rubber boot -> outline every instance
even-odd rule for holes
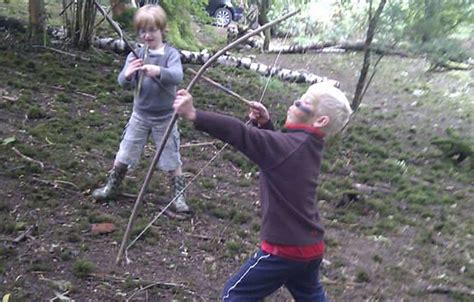
[[[172,188],[174,193],[174,197],[172,198],[176,198],[173,203],[173,207],[176,212],[181,213],[189,212],[190,210],[189,206],[186,204],[184,187],[185,188],[186,186],[185,177],[181,175],[182,176],[173,176],[172,179]]]
[[[108,177],[107,182],[103,187],[97,189],[92,192],[92,197],[98,201],[103,201],[111,199],[115,197],[127,171],[127,165],[119,165],[114,167]]]

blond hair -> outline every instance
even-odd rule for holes
[[[163,39],[168,31],[167,24],[167,16],[165,10],[161,6],[149,4],[142,7],[137,10],[134,16],[134,25],[136,30],[149,28],[154,27],[162,31]]]
[[[328,116],[329,120],[328,124],[322,128],[326,135],[333,135],[342,130],[349,120],[352,113],[352,110],[348,100],[342,91],[328,83],[323,82],[321,83],[314,84],[309,87],[304,96],[308,98],[312,101],[316,116]]]

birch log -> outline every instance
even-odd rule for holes
[[[273,78],[277,78],[283,81],[298,83],[305,83],[312,84],[325,81],[328,81],[338,88],[340,82],[307,72],[297,71],[292,70],[276,66],[274,67],[256,62],[251,58],[245,57],[238,57],[230,55],[224,55],[218,58],[217,63],[226,66],[251,70],[265,76],[271,75]],[[181,57],[182,64],[190,64],[201,65],[207,62],[213,54],[205,50],[201,52],[194,52],[183,50],[179,50]],[[126,45],[121,39],[105,38],[96,37],[94,40],[94,46],[111,50],[115,52],[122,53],[128,51]],[[130,42],[133,47],[138,47],[141,45],[134,42]]]

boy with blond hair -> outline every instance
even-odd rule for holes
[[[341,130],[348,121],[352,112],[347,99],[340,90],[324,83],[312,85],[303,96],[288,108],[285,126],[286,132],[275,132],[266,107],[259,103],[252,101],[249,116],[254,126],[248,126],[237,119],[227,116],[195,109],[191,95],[185,90],[178,91],[174,106],[177,113],[183,118],[194,122],[196,129],[203,131],[232,145],[260,167],[260,176],[259,181],[262,216],[262,224],[260,232],[261,244],[258,250],[225,285],[222,298],[223,301],[259,301],[272,293],[282,286],[286,286],[296,301],[326,301],[325,293],[319,280],[319,268],[324,252],[323,230],[315,200],[317,182],[320,171],[325,136],[334,134]]]
[[[106,184],[102,187],[93,191],[92,196],[98,200],[105,200],[115,197],[128,168],[135,166],[139,159],[150,134],[158,146],[174,113],[173,106],[177,87],[183,79],[183,72],[179,52],[174,48],[164,41],[167,29],[167,17],[165,12],[159,5],[146,5],[137,10],[134,17],[134,25],[138,34],[148,49],[147,61],[144,61],[146,47],[135,50],[141,58],[136,58],[133,53],[129,53],[122,70],[118,76],[118,83],[125,88],[134,88],[138,85],[140,72],[144,74],[141,86],[141,90],[135,95],[133,105],[133,112],[125,129],[113,167]],[[182,174],[182,164],[179,151],[180,138],[176,123],[164,148],[162,156],[158,163],[159,168],[169,172],[174,193],[175,199],[173,203],[174,209],[179,212],[188,212],[189,208],[184,197],[185,180]]]

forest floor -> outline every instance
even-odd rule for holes
[[[0,288],[0,295],[11,295],[10,301],[36,301],[72,299],[78,301],[217,301],[226,280],[258,248],[259,213],[257,168],[232,148],[225,149],[207,167],[203,168],[224,144],[196,131],[187,122],[179,121],[185,174],[189,182],[198,174],[186,193],[193,212],[189,215],[162,215],[127,251],[128,263],[116,266],[115,260],[130,213],[154,152],[153,144],[147,144],[141,163],[126,177],[122,196],[110,202],[99,203],[90,198],[91,191],[103,182],[110,168],[132,105],[132,94],[118,87],[116,78],[124,57],[99,50],[63,53],[44,48],[33,48],[13,33],[0,32],[0,61]],[[472,301],[474,288],[474,220],[473,155],[459,163],[443,154],[431,141],[437,137],[447,138],[446,129],[451,129],[472,147],[474,127],[473,71],[428,72],[428,63],[423,59],[384,57],[359,110],[344,133],[328,141],[318,195],[318,202],[326,233],[327,250],[321,278],[331,301]],[[351,99],[363,57],[360,53],[331,54],[280,55],[277,64],[290,69],[303,70],[340,81],[342,89]],[[248,71],[218,66],[208,70],[207,75],[248,99],[259,100],[267,79]],[[170,190],[166,175],[158,171],[153,177],[132,233],[133,240],[170,200]],[[308,85],[287,83],[272,79],[263,98],[278,126],[282,125],[287,107]],[[193,90],[197,106],[202,109],[227,113],[245,120],[246,108],[233,99],[200,81]],[[286,289],[280,289],[265,301],[292,301]],[[276,54],[256,54],[256,60],[269,65],[275,62]],[[110,232],[96,232],[96,225],[109,222]],[[193,77],[187,73],[182,87]],[[358,197],[348,201],[347,195]]]

